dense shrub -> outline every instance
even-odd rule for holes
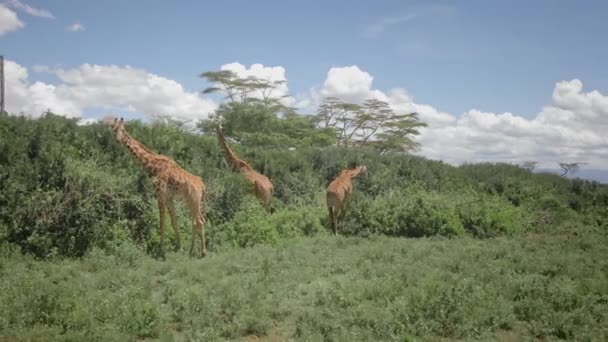
[[[446,197],[422,192],[395,192],[371,199],[358,195],[353,196],[353,200],[349,209],[346,222],[344,224],[346,232],[366,235],[371,234],[384,234],[392,236],[417,237],[436,235],[450,236],[462,234],[464,230],[454,206]]]
[[[218,245],[226,245],[240,247],[249,247],[260,243],[275,244],[282,239],[315,235],[324,231],[322,221],[324,213],[319,208],[311,207],[284,208],[277,210],[273,215],[268,215],[257,201],[251,196],[246,199],[242,209],[235,215],[233,219],[217,226],[212,226],[209,231],[209,242],[211,249]]]
[[[281,239],[327,231],[325,188],[343,168],[353,164],[367,164],[368,172],[355,180],[355,188],[342,229],[345,234],[362,235],[384,234],[394,236],[416,237],[436,235],[450,236],[467,234],[484,238],[525,231],[548,232],[582,226],[605,231],[608,218],[608,187],[594,182],[571,180],[548,174],[534,174],[512,165],[487,163],[456,167],[414,156],[391,154],[378,155],[374,150],[297,145],[297,149],[266,149],[232,143],[234,150],[272,180],[275,188],[274,214],[264,213],[251,194],[249,184],[227,167],[214,136],[195,134],[178,125],[134,121],[127,124],[129,133],[153,150],[173,158],[186,170],[203,178],[207,189],[205,208],[210,246],[248,246],[258,243],[276,243]],[[150,179],[137,160],[115,139],[111,130],[101,124],[78,126],[75,121],[50,114],[36,120],[9,116],[0,117],[0,240],[20,246],[22,251],[42,257],[53,255],[81,256],[94,247],[115,248],[128,240],[153,251],[159,244],[157,204]],[[187,210],[179,206],[178,211],[179,228],[186,246],[191,232],[191,223]],[[168,244],[174,244],[170,222],[166,222]]]

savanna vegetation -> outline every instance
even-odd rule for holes
[[[158,211],[150,178],[103,123],[81,126],[74,120],[50,114],[36,120],[13,116],[0,116],[0,338],[13,337],[17,340],[201,340],[403,341],[408,340],[515,340],[542,339],[607,340],[608,329],[608,187],[599,183],[529,172],[526,168],[507,164],[479,164],[456,167],[406,154],[417,146],[411,139],[423,125],[414,114],[394,114],[380,103],[367,102],[357,107],[328,98],[317,115],[300,116],[278,101],[248,97],[249,88],[270,86],[232,77],[229,73],[207,73],[204,77],[223,77],[232,97],[218,109],[214,117],[195,128],[162,119],[148,124],[130,120],[126,127],[130,134],[155,151],[174,158],[185,170],[202,177],[207,186],[206,202],[208,255],[205,259],[189,258],[185,251],[167,252],[166,259],[158,258]],[[213,135],[207,133],[220,118],[236,152],[274,182],[273,214],[264,211],[240,175],[229,170]],[[345,166],[367,164],[367,172],[357,179],[340,238],[329,234],[324,188]],[[177,208],[183,238],[188,238],[191,227],[186,209]],[[367,134],[379,125],[384,136],[377,141]],[[168,245],[174,244],[172,233],[166,235]],[[220,86],[206,92],[223,91]]]

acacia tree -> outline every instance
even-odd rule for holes
[[[278,90],[286,81],[272,81],[254,77],[241,77],[229,70],[203,72],[200,76],[213,84],[202,91],[206,94],[219,93],[225,94],[225,100],[208,119],[200,121],[198,125],[204,132],[212,132],[218,120],[222,120],[225,134],[240,142],[260,146],[280,146],[284,147],[301,146],[321,146],[332,145],[335,141],[330,130],[318,129],[314,117],[298,115],[293,109],[283,104],[281,100],[290,95],[278,95]]]
[[[317,112],[317,121],[320,127],[333,128],[336,132],[338,144],[344,146],[353,145],[374,146],[382,152],[390,150],[405,152],[418,148],[419,144],[412,140],[412,137],[419,134],[419,128],[428,126],[420,121],[417,113],[401,114],[396,114],[386,102],[375,99],[369,99],[365,101],[361,105],[342,101],[334,97],[328,97],[323,100]]]
[[[234,125],[245,126],[253,123],[254,127],[258,127],[260,123],[265,123],[278,115],[294,112],[292,109],[282,104],[279,100],[289,95],[279,96],[274,95],[276,89],[286,81],[270,81],[252,76],[246,77],[240,77],[232,71],[228,70],[202,72],[200,77],[206,79],[211,85],[203,90],[203,94],[220,93],[225,94],[225,102],[211,115],[209,120],[203,120],[198,126],[205,131],[211,130],[217,120],[226,120],[226,132],[231,132]]]
[[[524,161],[520,166],[526,170],[532,172],[536,167],[538,163],[537,161]]]
[[[207,94],[221,92],[225,94],[228,103],[238,103],[261,104],[266,108],[275,111],[292,111],[292,109],[284,105],[280,101],[284,98],[289,97],[289,95],[284,95],[278,96],[274,94],[275,90],[286,82],[285,80],[273,81],[262,79],[254,76],[244,77],[240,77],[232,71],[228,70],[221,70],[217,71],[209,71],[203,73],[199,76],[205,79],[213,85],[204,89],[202,93]]]
[[[587,164],[583,162],[576,162],[570,163],[562,162],[558,162],[558,164],[563,170],[563,174],[562,172],[561,176],[565,176],[569,173],[574,174],[580,167],[582,165]]]

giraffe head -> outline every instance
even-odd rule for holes
[[[248,163],[244,161],[239,159],[240,160],[235,161],[235,163],[234,168],[238,170],[246,169],[250,169],[251,167]]]
[[[352,177],[356,177],[361,174],[364,174],[367,170],[367,169],[366,165],[359,165],[350,169]]]
[[[111,126],[113,131],[117,134],[116,135],[117,140],[122,142],[126,136],[124,125],[124,119],[121,117],[119,121],[116,117],[114,120]]]

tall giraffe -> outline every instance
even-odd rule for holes
[[[204,227],[205,219],[201,209],[202,200],[205,192],[205,186],[201,178],[185,171],[171,158],[155,153],[143,144],[130,136],[125,130],[123,118],[118,121],[115,117],[111,126],[116,135],[117,140],[126,146],[129,150],[142,164],[145,170],[152,176],[158,203],[160,222],[160,247],[163,254],[165,223],[165,214],[168,209],[175,236],[178,250],[181,250],[181,240],[175,215],[174,198],[179,197],[185,201],[189,209],[193,224],[190,251],[190,255],[193,255],[196,236],[198,234],[201,240],[200,253],[203,258],[206,254]]]
[[[217,124],[216,133],[221,147],[227,161],[229,163],[233,170],[241,173],[253,187],[254,193],[255,195],[265,208],[269,212],[273,194],[273,185],[267,177],[254,170],[248,163],[236,156],[236,155],[228,145],[220,123]]]
[[[335,235],[338,235],[338,222],[342,219],[344,212],[345,204],[353,189],[352,179],[356,177],[367,170],[366,165],[361,165],[353,168],[343,170],[338,177],[329,184],[326,195],[328,209],[329,213],[330,223]]]

